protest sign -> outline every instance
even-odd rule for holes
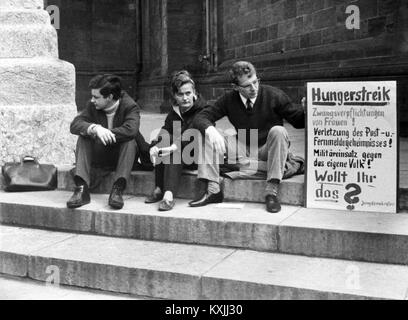
[[[308,83],[307,130],[307,148],[306,204],[307,208],[320,208],[355,211],[368,211],[397,213],[398,167],[398,131],[396,82],[392,81],[385,82],[346,82]]]

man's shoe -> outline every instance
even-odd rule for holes
[[[279,201],[277,197],[273,195],[270,195],[266,196],[266,210],[271,213],[277,213],[281,211],[281,206]]]
[[[174,200],[172,201],[162,200],[159,205],[159,211],[169,211],[173,209],[175,205],[175,201]]]
[[[78,186],[74,189],[74,193],[71,197],[67,203],[67,207],[71,209],[74,209],[90,203],[90,196],[88,188],[86,186],[82,185],[83,186]]]
[[[119,210],[123,208],[124,204],[123,197],[122,198],[123,192],[123,188],[122,188],[118,186],[114,185],[110,194],[108,203],[110,204],[108,205],[114,209],[115,209]]]
[[[206,192],[204,194],[200,199],[193,201],[189,202],[189,206],[192,207],[200,207],[205,206],[212,203],[222,203],[224,198],[223,193],[221,190],[219,193],[215,194],[210,193]]]
[[[156,203],[162,200],[164,195],[162,194],[164,193],[155,193],[153,192],[152,194],[145,199],[145,203],[148,204]]]

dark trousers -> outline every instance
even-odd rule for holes
[[[162,191],[164,193],[168,191],[172,192],[175,197],[177,195],[181,179],[183,169],[194,170],[198,169],[196,164],[188,165],[182,163],[180,164],[174,164],[172,160],[171,163],[161,163],[155,166],[155,179],[156,187],[159,187]],[[181,159],[181,157],[178,158]]]
[[[183,167],[183,165],[179,164],[164,164],[160,163],[155,168],[155,179],[156,187],[158,187],[164,192],[171,191],[175,196],[177,193],[181,178]]]
[[[114,181],[116,181],[120,178],[124,178],[128,182],[135,158],[138,153],[137,141],[133,140],[109,146],[105,146],[97,139],[80,136],[77,141],[76,154],[76,166],[75,175],[81,177],[89,186],[91,182],[91,167],[98,168],[111,169],[115,170],[115,176]]]

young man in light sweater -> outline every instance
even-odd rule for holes
[[[71,123],[71,133],[79,136],[76,151],[76,164],[74,180],[76,185],[74,193],[67,203],[67,208],[78,208],[90,202],[90,196],[89,192],[91,167],[111,168],[115,170],[115,176],[108,204],[115,209],[120,209],[125,205],[122,196],[131,172],[138,149],[135,137],[139,135],[140,117],[140,108],[137,104],[122,88],[120,78],[113,75],[98,75],[91,80],[89,85],[92,98],[88,103],[86,107]]]
[[[235,62],[230,71],[230,75],[233,91],[226,94],[217,101],[214,106],[209,106],[196,116],[193,126],[201,131],[205,138],[199,162],[198,178],[208,182],[207,191],[197,200],[190,202],[190,206],[195,207],[204,206],[210,203],[218,203],[223,201],[223,194],[220,188],[219,173],[219,163],[222,163],[224,155],[231,156],[231,149],[234,149],[232,153],[243,164],[244,158],[255,154],[255,158],[267,162],[267,183],[265,194],[266,208],[268,212],[276,213],[282,209],[277,197],[279,185],[285,174],[285,166],[287,162],[289,153],[289,139],[287,131],[283,126],[283,119],[285,119],[296,128],[304,128],[305,122],[305,115],[303,106],[293,104],[285,93],[277,88],[265,85],[261,85],[255,69],[251,63],[245,61]],[[215,127],[215,122],[225,116],[228,118],[239,134],[235,140],[228,139],[220,134]],[[254,147],[251,143],[251,139],[259,142],[253,151]]]

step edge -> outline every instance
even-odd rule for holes
[[[373,299],[396,299],[398,298],[382,297],[361,294],[359,295],[337,290],[331,291],[323,288],[320,291],[318,288],[298,287],[291,285],[285,286],[280,284],[266,283],[257,281],[241,280],[205,275],[205,273],[196,275],[192,274],[169,271],[153,269],[149,269],[138,267],[130,267],[105,263],[91,262],[80,260],[67,259],[33,254],[27,254],[23,256],[27,262],[27,278],[38,281],[47,282],[35,276],[35,270],[33,271],[32,263],[35,263],[37,259],[41,259],[52,262],[54,264],[62,263],[63,264],[79,264],[87,266],[107,268],[112,267],[131,272],[133,269],[137,272],[154,272],[160,274],[177,275],[190,278],[195,284],[199,290],[196,295],[196,299],[205,298],[205,289],[207,281],[218,281],[244,284],[246,286],[260,285],[266,288],[270,288],[273,290],[285,289],[294,290],[308,294],[312,293],[316,295],[322,294],[331,295],[337,295],[340,297],[348,299],[358,298]],[[74,285],[67,282],[60,282],[66,286],[72,287],[93,289],[115,293],[135,295],[130,289],[127,291],[115,291],[107,290],[103,284],[99,287],[86,285],[81,286],[74,281]],[[168,297],[166,296],[158,297],[153,298],[160,298],[169,299],[176,298],[180,299],[180,297]],[[333,259],[325,259],[328,260],[335,260]],[[3,252],[1,249],[0,254]]]

